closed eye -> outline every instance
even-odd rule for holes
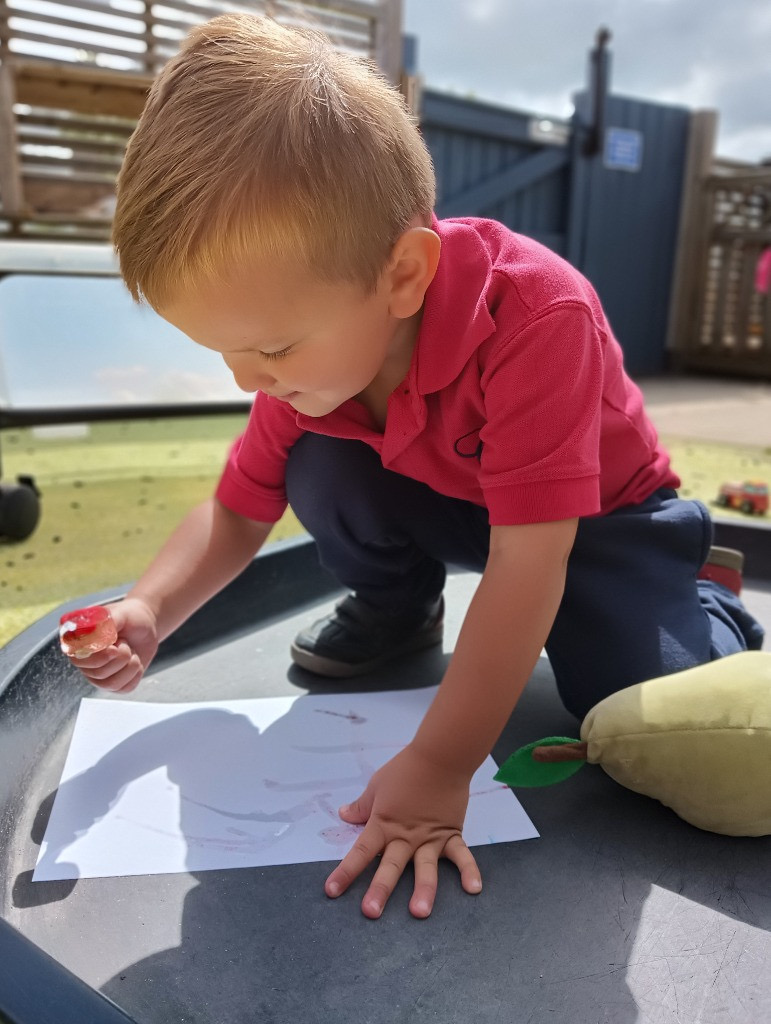
[[[265,359],[270,360],[280,359],[288,354],[291,348],[291,345],[281,350],[272,352],[261,352],[261,354]]]

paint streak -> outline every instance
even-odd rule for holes
[[[331,826],[319,831],[318,835],[327,843],[334,846],[342,846],[351,844],[363,830],[364,826],[345,823],[335,826]]]
[[[286,823],[269,837],[251,837],[242,833],[243,838],[231,839],[223,837],[201,836],[185,832],[178,833],[157,827],[145,822],[129,818],[123,815],[116,815],[116,820],[123,820],[140,829],[170,838],[178,842],[183,843],[190,849],[216,849],[227,852],[236,853],[248,851],[262,851],[271,847],[280,839],[290,826]]]
[[[496,792],[500,790],[507,790],[510,788],[505,784],[500,784],[489,788],[473,791],[470,792],[470,797],[474,797],[481,796]]]
[[[293,824],[314,813],[316,809],[315,802],[315,797],[300,804],[270,813],[257,810],[242,813],[224,810],[186,796],[182,796],[182,801],[205,809],[222,816],[241,821],[252,821],[262,823],[282,823]]]
[[[337,712],[325,709],[314,709],[315,713],[325,714],[346,719],[350,721],[353,724],[363,724],[368,720],[352,711],[345,713]]]

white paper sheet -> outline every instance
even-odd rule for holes
[[[83,700],[33,879],[41,880],[184,872],[341,859],[362,829],[341,822],[336,808],[360,796],[371,774],[411,740],[437,688],[418,690],[175,704],[141,703],[90,698]],[[489,757],[473,778],[464,835],[469,846],[537,837],[537,832],[510,789],[492,780],[497,766]]]

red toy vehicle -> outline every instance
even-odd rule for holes
[[[761,515],[766,513],[769,507],[769,489],[767,483],[760,481],[746,481],[742,482],[726,482],[721,487],[715,503],[720,506],[734,508],[750,515],[754,514]]]

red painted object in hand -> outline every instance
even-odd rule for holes
[[[117,639],[117,631],[108,608],[101,606],[92,606],[65,613],[60,620],[59,637],[62,651],[69,656],[85,657],[111,646]]]

